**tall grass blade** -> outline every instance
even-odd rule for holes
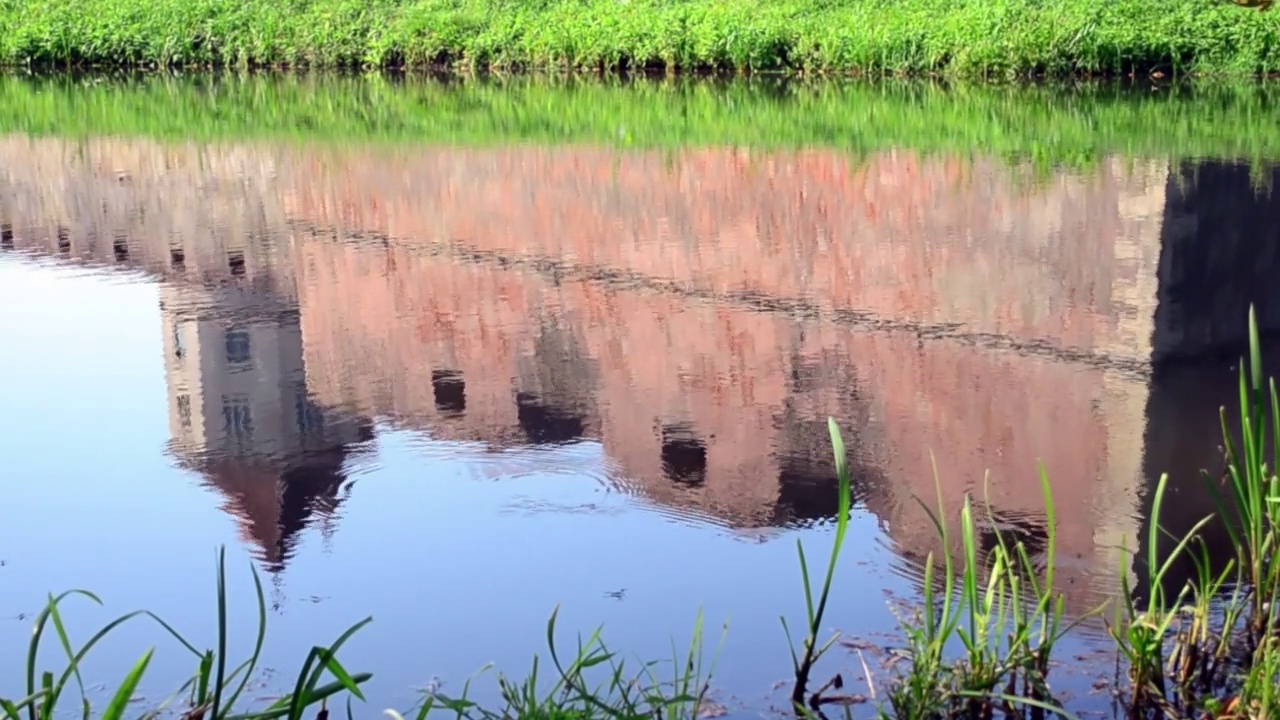
[[[127,674],[124,680],[113,696],[100,720],[122,720],[125,712],[139,683],[151,660],[153,653],[153,649],[148,649],[142,657]]]
[[[804,711],[804,697],[813,665],[831,646],[834,640],[819,647],[817,638],[829,599],[835,571],[848,526],[851,507],[852,481],[844,444],[835,418],[828,418],[828,427],[833,449],[838,481],[838,510],[835,533],[826,572],[816,606],[813,602],[813,594],[809,571],[802,544],[797,540],[807,610],[808,632],[796,670],[792,699],[793,706]]]
[[[103,604],[100,599],[92,593],[84,590],[69,590],[51,598],[38,615],[33,627],[32,638],[28,646],[26,673],[26,690],[28,696],[34,696],[36,692],[36,679],[37,675],[36,666],[38,654],[45,627],[50,618],[51,610],[68,597],[77,596],[84,596],[99,605]],[[36,720],[38,709],[34,704],[29,707],[29,720]],[[45,705],[50,705],[53,701],[47,698]]]
[[[266,600],[260,577],[256,567],[250,562],[251,574],[255,587],[258,615],[258,628],[254,648],[250,657],[227,678],[228,682],[243,670],[243,675],[237,688],[226,700],[226,708],[233,708],[250,680],[261,654],[265,641],[267,619]]]
[[[223,693],[226,679],[227,618],[225,564],[225,546],[219,549],[216,574],[217,632],[217,638],[216,669],[211,710],[211,714],[214,720],[219,720],[225,713],[222,702]]]

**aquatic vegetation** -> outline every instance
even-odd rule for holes
[[[143,717],[155,717],[176,701],[182,700],[181,716],[187,720],[274,720],[278,718],[297,720],[318,707],[323,715],[328,700],[345,692],[363,700],[360,686],[372,677],[366,673],[350,674],[337,659],[337,650],[371,619],[353,625],[327,646],[314,646],[302,664],[293,690],[266,707],[247,713],[235,708],[258,665],[266,635],[266,604],[257,570],[251,567],[257,596],[258,620],[254,649],[249,657],[232,668],[227,653],[228,631],[225,549],[219,551],[216,573],[216,613],[217,649],[201,651],[168,623],[149,611],[135,611],[116,618],[97,631],[78,649],[74,647],[63,620],[63,604],[78,596],[101,605],[99,597],[85,590],[73,590],[49,597],[45,606],[37,616],[27,651],[24,697],[11,699],[0,697],[0,720],[51,720],[57,712],[67,713],[66,689],[73,678],[79,693],[78,713],[88,719],[92,711],[80,670],[91,650],[122,625],[134,619],[148,619],[156,623],[192,655],[197,667],[191,676],[170,698],[147,709]],[[117,720],[124,717],[154,655],[151,647],[131,666],[99,716],[105,720]],[[67,663],[60,673],[36,669],[41,649],[50,626]],[[333,680],[321,686],[326,670]]]
[[[795,643],[784,615],[781,620],[791,651],[791,659],[795,681],[791,699],[796,708],[802,708],[814,664],[839,640],[836,634],[819,646],[819,636],[841,550],[848,527],[851,504],[852,479],[842,438],[834,419],[829,419],[829,428],[837,474],[839,498],[835,530],[826,573],[815,605],[812,580],[802,541],[797,540],[797,550],[805,597],[807,625],[800,655],[795,652]],[[822,703],[821,692],[814,694],[809,703],[816,710]]]
[[[674,3],[651,0],[605,0],[495,3],[478,0],[296,0],[284,4],[261,0],[80,0],[74,3],[39,0],[7,0],[0,4],[0,61],[11,64],[162,66],[420,66],[438,64],[468,68],[617,70],[630,69],[838,72],[881,74],[932,73],[981,76],[1130,74],[1151,72],[1259,74],[1280,70],[1280,23],[1275,15],[1217,0],[839,0],[817,3],[775,2],[764,5],[738,0],[696,0]]]
[[[1280,708],[1277,685],[1280,680],[1280,626],[1276,615],[1277,575],[1275,559],[1279,486],[1266,443],[1280,449],[1280,406],[1273,382],[1263,385],[1256,316],[1249,311],[1249,358],[1240,362],[1240,450],[1223,411],[1225,466],[1221,481],[1206,474],[1205,480],[1230,489],[1217,511],[1206,515],[1162,554],[1161,509],[1170,480],[1163,475],[1155,488],[1144,564],[1146,580],[1141,588],[1132,587],[1123,571],[1114,620],[1108,624],[1124,675],[1119,681],[1117,699],[1129,716],[1271,718]],[[1047,683],[1053,644],[1072,628],[1062,626],[1062,599],[1053,586],[1053,507],[1048,478],[1040,473],[1050,531],[1047,556],[1034,564],[1020,543],[1009,544],[997,530],[998,544],[985,560],[976,553],[973,505],[967,500],[960,514],[962,558],[958,565],[945,553],[940,572],[933,554],[926,560],[923,602],[919,614],[900,623],[909,647],[910,666],[888,685],[888,716],[898,718],[990,717],[997,712],[1014,717],[1043,717],[1046,712],[1069,716]],[[1202,532],[1212,523],[1220,523],[1229,529],[1237,557],[1215,568]],[[1192,562],[1196,572],[1182,587],[1169,587],[1170,568],[1184,556]],[[948,524],[931,513],[944,548],[949,546]],[[949,654],[946,648],[958,638],[961,651]],[[1267,386],[1271,404],[1269,416],[1264,412]]]
[[[1260,357],[1260,344],[1255,313],[1251,307],[1249,319],[1250,355],[1247,364],[1242,357],[1240,368],[1240,448],[1233,440],[1225,409],[1221,417],[1227,456],[1225,477],[1228,481],[1229,502],[1220,504],[1220,513],[1227,519],[1226,526],[1232,535],[1240,583],[1247,587],[1250,614],[1247,629],[1247,641],[1251,649],[1263,648],[1277,626],[1276,601],[1280,595],[1280,564],[1274,560],[1280,541],[1280,482],[1274,457],[1280,446],[1280,406],[1274,377],[1264,385]],[[1273,442],[1269,453],[1267,445],[1269,439]],[[1269,398],[1270,412],[1265,407]]]
[[[1251,307],[1249,318],[1249,357],[1240,359],[1239,447],[1224,408],[1221,419],[1225,450],[1224,469],[1220,478],[1206,473],[1203,480],[1222,492],[1217,510],[1196,523],[1162,558],[1158,552],[1160,508],[1168,486],[1168,476],[1162,476],[1155,491],[1145,564],[1148,580],[1140,595],[1125,583],[1111,633],[1128,669],[1126,700],[1129,706],[1188,716],[1206,710],[1233,717],[1263,717],[1276,709],[1277,652],[1280,629],[1274,603],[1280,588],[1274,553],[1277,542],[1277,480],[1274,460],[1268,458],[1280,444],[1280,408],[1273,379],[1264,386],[1256,315]],[[1211,523],[1220,523],[1230,535],[1236,556],[1220,567],[1214,567],[1201,533]],[[1175,559],[1187,555],[1197,570],[1182,588],[1166,589],[1165,576]]]
[[[693,720],[703,717],[711,706],[707,698],[715,661],[704,664],[704,629],[701,613],[697,618],[688,649],[682,654],[673,644],[670,662],[643,662],[632,670],[624,659],[605,644],[598,627],[585,641],[579,638],[575,653],[564,661],[554,639],[558,612],[552,614],[547,626],[547,643],[551,667],[550,680],[540,675],[540,659],[535,655],[529,674],[522,680],[514,680],[499,673],[496,680],[503,705],[498,709],[486,709],[470,698],[471,679],[465,683],[459,696],[454,697],[435,691],[425,693],[420,703],[407,713],[387,709],[386,714],[396,720],[403,720],[407,717],[424,720],[434,712],[449,712],[460,720],[488,720],[572,718],[658,718],[668,720]]]
[[[909,666],[890,682],[887,694],[891,717],[915,720],[939,717],[989,717],[997,710],[1009,717],[1042,716],[1045,711],[1065,713],[1048,682],[1053,647],[1073,626],[1063,624],[1063,599],[1053,585],[1056,539],[1054,506],[1047,476],[1041,470],[1040,479],[1049,525],[1044,559],[1035,561],[1021,541],[1013,542],[992,522],[997,544],[985,559],[978,553],[978,522],[971,499],[966,499],[959,518],[961,560],[958,566],[946,551],[939,569],[932,554],[926,559],[923,602],[914,617],[900,618],[900,628],[907,640]],[[944,548],[951,546],[947,521],[921,503],[933,521]],[[959,642],[960,653],[948,653],[948,646]]]

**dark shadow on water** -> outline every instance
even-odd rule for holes
[[[1140,589],[1147,585],[1147,554],[1155,487],[1162,473],[1170,476],[1161,511],[1157,556],[1162,561],[1196,524],[1211,514],[1220,517],[1201,532],[1212,562],[1221,568],[1234,552],[1222,514],[1235,515],[1222,475],[1225,465],[1220,411],[1225,408],[1228,427],[1239,443],[1239,360],[1247,354],[1247,312],[1254,305],[1262,333],[1262,361],[1265,376],[1280,376],[1280,266],[1280,196],[1271,191],[1280,184],[1280,167],[1218,162],[1184,163],[1170,180],[1162,241],[1159,301],[1156,312],[1155,360],[1146,410],[1143,467],[1146,485],[1141,495],[1141,525],[1134,567]],[[1166,593],[1176,593],[1196,571],[1191,559],[1185,556],[1174,565],[1166,581]]]
[[[339,449],[326,453],[318,453],[299,460],[297,464],[271,459],[223,457],[206,458],[193,468],[201,475],[205,484],[225,498],[224,509],[237,519],[244,539],[249,542],[257,558],[269,573],[282,573],[294,555],[300,534],[311,524],[319,523],[329,528],[336,520],[342,500],[339,493],[347,479],[342,468],[348,455]]]

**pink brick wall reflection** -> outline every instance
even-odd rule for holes
[[[424,253],[447,242],[510,258],[539,256],[663,280],[716,293],[751,291],[764,298],[805,298],[823,309],[852,308],[892,320],[963,324],[966,329],[1106,353],[1121,341],[1116,287],[1136,274],[1115,247],[1150,234],[1152,217],[1133,217],[1124,204],[1165,179],[1104,168],[1094,175],[1058,173],[1040,179],[1014,173],[995,161],[925,158],[893,152],[860,163],[832,153],[764,156],[728,151],[616,155],[602,150],[425,151],[406,158],[361,154],[300,159],[286,183],[290,217],[394,238],[388,246],[294,235],[309,379],[323,401],[430,427],[439,435],[504,443],[519,441],[514,393],[532,392],[578,414],[636,489],[658,502],[682,506],[746,527],[776,521],[784,459],[801,453],[816,473],[829,466],[821,421],[834,414],[858,440],[860,463],[875,480],[868,502],[907,554],[922,555],[931,545],[931,529],[909,495],[934,496],[930,449],[939,458],[946,506],[955,514],[967,489],[978,492],[989,469],[997,508],[1010,515],[1037,515],[1042,508],[1035,463],[1042,458],[1055,478],[1062,544],[1083,578],[1115,567],[1115,557],[1095,540],[1099,508],[1115,497],[1104,485],[1112,433],[1142,433],[1142,428],[1110,428],[1104,371],[1046,357],[977,348],[958,340],[920,341],[911,333],[867,333],[835,322],[600,283],[554,282],[546,273]],[[691,490],[662,477],[660,428],[687,426],[707,444],[705,485]],[[456,370],[466,379],[467,411],[448,418],[434,410],[431,370]],[[553,327],[554,350],[537,350]]]

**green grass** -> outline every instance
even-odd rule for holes
[[[852,477],[841,435],[834,419],[829,419],[829,432],[832,444],[837,477],[838,506],[833,544],[828,557],[828,565],[815,603],[813,583],[802,541],[797,540],[797,551],[804,592],[806,615],[806,633],[799,655],[795,650],[795,643],[784,615],[781,620],[791,652],[794,681],[791,702],[797,709],[803,711],[814,666],[839,639],[835,634],[819,646],[819,636],[849,522],[852,493]],[[809,705],[816,711],[822,704],[822,692],[828,688],[824,687],[810,696]]]
[[[835,71],[1003,76],[1037,74],[1116,74],[1160,68],[1171,72],[1254,74],[1280,71],[1280,13],[1259,12],[1219,0],[780,0],[763,4],[742,0],[3,0],[0,4],[0,63],[17,64],[382,66],[445,63],[470,67],[619,69],[634,68]]]
[[[25,695],[16,699],[0,696],[0,720],[51,720],[68,709],[67,692],[73,679],[78,695],[75,711],[87,720],[93,713],[81,674],[81,666],[96,645],[119,628],[132,620],[148,620],[158,624],[190,656],[194,666],[193,674],[170,698],[142,712],[141,717],[153,718],[181,699],[184,720],[300,720],[314,708],[324,713],[328,699],[346,693],[363,700],[359,686],[372,678],[368,673],[350,674],[337,659],[337,650],[370,621],[371,617],[350,627],[328,646],[314,646],[303,662],[293,691],[264,707],[247,713],[237,710],[237,704],[258,665],[266,635],[266,603],[258,572],[252,568],[258,610],[255,646],[249,658],[231,667],[226,647],[231,628],[227,612],[225,550],[221,550],[216,569],[216,613],[213,624],[217,633],[217,648],[201,651],[167,622],[147,610],[133,611],[107,623],[76,649],[63,621],[63,606],[71,599],[81,598],[102,605],[101,599],[89,591],[71,590],[48,598],[44,608],[36,617],[31,638],[26,649]],[[99,715],[102,720],[120,720],[129,713],[134,693],[155,654],[152,647],[130,668]],[[50,628],[66,662],[58,672],[38,669],[40,654]],[[326,672],[334,679],[320,686]]]
[[[573,654],[562,659],[555,637],[557,613],[552,614],[547,627],[547,644],[551,670],[540,675],[540,659],[535,656],[530,674],[516,681],[499,673],[497,681],[502,704],[496,708],[483,707],[469,698],[471,681],[465,682],[461,696],[450,697],[438,692],[426,693],[419,704],[406,714],[391,709],[384,712],[395,720],[426,720],[432,713],[447,712],[459,720],[583,720],[590,718],[629,720],[648,718],[667,720],[699,720],[708,707],[707,694],[714,662],[704,665],[704,639],[702,618],[700,613],[687,651],[681,654],[673,644],[670,662],[647,662],[629,667],[625,659],[606,645],[598,628],[585,641],[580,638]]]
[[[1275,108],[1280,106],[1280,85],[1208,83],[1183,85],[1159,91],[1127,91],[1111,84],[1015,87],[903,83],[647,82],[469,81],[448,83],[375,77],[240,75],[199,75],[180,79],[152,76],[107,80],[100,77],[30,79],[0,75],[0,132],[69,136],[142,136],[164,141],[295,141],[313,143],[423,143],[472,145],[563,144],[673,149],[701,146],[741,146],[765,149],[828,148],[858,156],[893,148],[960,156],[982,153],[1041,164],[1086,165],[1108,156],[1261,160],[1280,157],[1280,123],[1275,122]]]

